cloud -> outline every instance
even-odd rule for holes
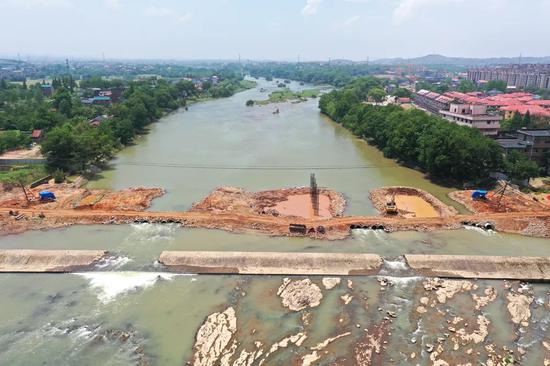
[[[192,13],[181,13],[169,8],[163,7],[158,7],[153,5],[146,9],[145,14],[154,17],[158,17],[169,18],[181,23],[187,23],[192,17]]]
[[[395,9],[393,13],[393,17],[394,23],[399,24],[413,17],[417,14],[423,9],[434,6],[447,5],[445,4],[453,3],[462,2],[462,0],[400,0],[399,4]]]
[[[306,0],[306,4],[302,10],[302,14],[306,16],[312,16],[316,14],[318,9],[322,1],[323,0]]]

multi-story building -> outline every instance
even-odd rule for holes
[[[502,120],[502,116],[497,113],[488,113],[486,104],[473,104],[457,102],[452,102],[449,107],[449,110],[440,110],[438,113],[448,120],[462,126],[465,126],[478,129],[485,135],[491,137],[496,137],[500,129],[500,121]]]
[[[435,92],[428,91],[423,89],[414,94],[413,98],[416,105],[434,114],[439,114],[439,111],[447,109],[453,100],[453,98],[448,97]]]
[[[535,161],[541,166],[545,166],[547,163],[547,158],[550,153],[550,129],[538,130],[525,129],[517,130],[517,137],[521,144],[526,146],[525,152],[531,160]]]
[[[550,88],[550,64],[536,65],[528,65],[514,65],[503,67],[477,68],[468,71],[468,79],[469,79],[477,83],[482,81],[501,80],[506,82],[508,87],[526,88],[524,87]]]

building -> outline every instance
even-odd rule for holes
[[[520,113],[518,114],[524,115],[528,113],[533,117],[550,118],[550,110],[542,107],[538,105],[526,104],[519,105],[510,105],[500,108],[504,113],[504,118],[509,119],[513,117],[515,113]]]
[[[507,154],[511,151],[518,151],[524,153],[526,153],[528,149],[528,146],[520,139],[516,137],[502,137],[504,138],[500,138],[496,139],[496,141],[503,149],[505,153],[506,154]]]
[[[496,137],[500,129],[500,121],[502,120],[502,116],[497,113],[488,113],[486,104],[473,104],[455,101],[457,102],[450,103],[449,110],[440,110],[439,113],[441,115],[446,119],[461,126],[465,126],[477,129],[483,134],[490,137]]]
[[[41,84],[41,90],[43,95],[47,97],[51,97],[54,93],[54,89],[52,85],[50,84]]]
[[[40,142],[43,137],[43,130],[39,129],[32,130],[31,137],[34,142]]]
[[[502,67],[490,67],[473,69],[468,71],[468,79],[469,79],[477,83],[486,82],[493,80],[500,80],[506,82],[508,87],[521,88],[529,87],[542,88],[540,89],[550,88],[550,65],[538,64],[527,64],[525,65],[514,65]]]
[[[81,101],[83,104],[94,105],[106,105],[111,104],[112,101],[110,97],[106,96],[95,96],[97,97],[90,98],[86,98]]]
[[[521,144],[526,146],[525,152],[531,160],[535,161],[541,166],[546,166],[547,162],[547,157],[550,153],[550,129],[538,130],[521,129],[517,131],[517,137]]]
[[[428,91],[423,89],[415,93],[413,97],[415,104],[420,107],[431,113],[435,114],[439,114],[439,110],[447,110],[454,99],[435,92]]]

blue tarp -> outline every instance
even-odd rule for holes
[[[47,191],[43,191],[39,193],[40,197],[40,199],[45,200],[55,200],[56,198],[53,192]]]
[[[488,191],[484,190],[477,190],[472,193],[472,198],[475,199],[482,199],[486,198]]]

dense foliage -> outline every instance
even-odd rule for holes
[[[255,86],[253,82],[243,80],[240,75],[229,70],[216,71],[210,70],[207,77],[195,78],[188,77],[172,81],[155,77],[142,78],[138,81],[131,81],[120,78],[112,78],[106,79],[98,76],[83,80],[78,85],[70,74],[54,77],[51,83],[54,87],[54,94],[45,96],[42,90],[42,82],[28,87],[26,83],[16,84],[0,80],[0,152],[30,146],[30,132],[37,129],[43,130],[45,137],[42,143],[42,151],[48,162],[48,168],[52,171],[77,172],[87,170],[90,165],[97,165],[110,158],[117,148],[131,142],[136,134],[142,132],[147,125],[161,117],[165,112],[176,109],[190,99],[228,97],[238,91]],[[81,99],[93,96],[93,88],[115,88],[124,90],[121,101],[115,104],[93,105],[82,103]],[[218,83],[213,83],[211,75],[217,75]],[[97,117],[101,117],[97,123],[91,123]]]
[[[482,135],[478,130],[453,124],[441,118],[416,109],[405,110],[398,106],[375,106],[362,103],[370,90],[379,87],[380,81],[373,78],[363,78],[354,81],[341,90],[331,92],[322,96],[319,104],[321,111],[357,135],[367,139],[383,151],[386,156],[397,159],[405,164],[418,167],[434,179],[458,182],[474,181],[487,178],[490,172],[501,170],[507,171],[512,177],[520,179],[537,174],[533,169],[534,163],[527,161],[526,157],[513,156],[514,161],[504,161],[502,149],[495,141]]]
[[[358,77],[385,71],[387,67],[379,65],[359,64],[347,64],[327,63],[323,64],[315,63],[280,63],[273,62],[269,63],[264,63],[248,65],[247,70],[253,77],[264,77],[269,80],[276,78],[296,80],[316,84],[328,84],[340,87],[345,85],[355,78]]]

